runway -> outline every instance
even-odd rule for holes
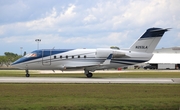
[[[28,77],[30,78],[22,77],[0,77],[0,83],[155,83],[164,84],[162,83],[167,84],[175,84],[180,83],[180,78],[58,78],[52,77],[54,78],[50,77],[51,78],[43,77]]]

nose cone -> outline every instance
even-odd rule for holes
[[[14,65],[18,64],[18,60],[17,60],[10,65],[12,66],[16,66]]]
[[[11,67],[15,68],[19,68],[15,63],[14,65],[14,61],[11,65]]]
[[[23,64],[24,58],[21,58],[17,60],[10,65],[15,68],[24,69],[24,65]]]
[[[24,58],[19,58],[19,59],[12,63],[11,65],[14,66],[18,64],[22,63],[23,59]]]

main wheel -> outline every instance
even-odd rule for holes
[[[89,78],[90,78],[94,75],[91,73],[89,73],[85,75]]]

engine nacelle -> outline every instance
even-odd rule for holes
[[[113,51],[112,49],[96,49],[96,57],[101,58],[107,58],[111,53],[112,55]]]
[[[113,58],[120,58],[126,55],[124,54],[126,53],[119,51],[121,50],[107,49],[96,49],[96,57],[101,58],[106,58],[111,54],[113,54]]]
[[[113,52],[113,58],[121,58],[121,57],[125,56],[125,53],[120,51],[121,50],[116,50],[114,51]]]

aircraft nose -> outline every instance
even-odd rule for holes
[[[14,68],[18,68],[21,69],[22,67],[22,60],[24,59],[21,58],[17,60],[10,65]]]
[[[15,63],[17,62],[13,62],[11,65],[11,67],[16,68],[18,68],[17,64]]]
[[[15,66],[20,63],[19,60],[17,60],[11,64],[11,66]]]
[[[19,63],[13,63],[10,65],[14,68],[23,69],[25,69],[23,64]]]

